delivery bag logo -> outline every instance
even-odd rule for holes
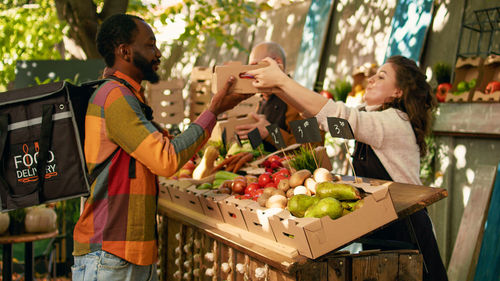
[[[16,174],[17,182],[23,184],[38,181],[38,174],[37,167],[39,155],[39,146],[38,142],[35,142],[30,145],[25,143],[17,146],[17,153],[14,153],[13,158],[14,165]],[[58,175],[57,168],[56,159],[55,155],[53,151],[49,150],[47,161],[45,169],[45,179],[50,179]]]

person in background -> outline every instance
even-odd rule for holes
[[[156,46],[155,36],[150,26],[139,17],[125,14],[116,14],[103,21],[97,36],[97,49],[104,59],[107,67],[104,74],[108,80],[94,92],[89,102],[85,123],[85,156],[89,173],[100,170],[91,188],[89,197],[85,201],[84,208],[74,230],[74,264],[72,268],[72,280],[158,280],[156,264],[158,253],[156,219],[158,192],[157,175],[168,177],[172,175],[201,148],[208,139],[215,124],[217,115],[233,107],[246,97],[230,93],[229,89],[235,79],[231,77],[223,89],[213,97],[207,111],[203,112],[181,135],[171,139],[165,131],[156,127],[152,122],[152,111],[146,103],[141,82],[145,80],[153,83],[158,82],[159,77],[156,73],[159,67],[161,53]]]
[[[235,129],[241,139],[246,139],[248,133],[258,127],[261,138],[263,139],[264,149],[269,152],[273,152],[277,150],[266,128],[269,124],[276,124],[279,128],[287,147],[296,142],[289,124],[291,121],[303,119],[298,111],[293,107],[288,105],[276,95],[272,93],[260,93],[262,97],[256,113],[251,113],[251,117],[255,120],[255,123],[236,126]],[[265,58],[269,57],[275,60],[278,64],[282,66],[282,70],[285,74],[286,64],[286,57],[283,48],[278,44],[274,42],[262,42],[253,47],[249,57],[249,64],[254,65]],[[315,145],[324,145],[322,143]]]
[[[388,59],[368,81],[365,94],[365,106],[361,109],[347,107],[343,102],[334,102],[305,88],[283,73],[275,61],[270,58],[263,59],[271,66],[247,72],[257,79],[252,83],[256,87],[279,87],[283,92],[278,93],[279,97],[296,108],[303,114],[310,117],[315,116],[323,130],[328,130],[327,117],[339,117],[347,120],[353,130],[356,142],[353,158],[353,166],[358,176],[418,185],[422,184],[420,180],[420,157],[426,154],[425,137],[430,133],[432,114],[436,107],[437,103],[425,76],[413,60],[400,56],[393,56]],[[425,208],[404,219],[399,220],[373,233],[369,238],[404,242],[421,251],[424,259],[424,280],[447,280],[446,270],[441,259],[432,224]],[[364,249],[376,248],[385,250],[392,249],[387,245],[371,245],[363,244]]]

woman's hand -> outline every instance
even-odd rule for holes
[[[269,63],[269,66],[253,70],[247,72],[247,74],[254,76],[255,80],[252,83],[254,87],[261,88],[282,87],[286,82],[286,81],[290,79],[273,59],[269,57],[267,57],[261,61]]]
[[[257,122],[251,124],[239,125],[235,127],[235,132],[239,135],[241,139],[247,139],[248,137],[248,133],[252,131],[256,128],[258,128],[261,138],[264,139],[269,135],[269,133],[266,128],[266,126],[270,125],[270,122],[266,119],[265,115],[257,114],[253,112],[250,113],[251,117]]]

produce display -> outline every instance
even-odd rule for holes
[[[317,162],[311,150],[301,146],[295,151],[265,156],[259,151],[254,151],[249,147],[232,145],[225,154],[216,143],[206,145],[200,158],[191,160],[182,167],[176,176],[180,181],[192,177],[191,181],[200,192],[208,191],[212,194],[223,194],[229,196],[224,198],[232,198],[233,203],[239,200],[254,200],[263,210],[273,208],[287,210],[297,218],[321,218],[326,216],[334,220],[348,214],[362,207],[363,203],[362,195],[359,189],[346,183],[337,182],[333,175],[325,168],[317,167]],[[259,171],[259,174],[248,174],[244,168],[252,165],[256,167],[253,171]],[[258,165],[252,162],[260,157]],[[248,201],[242,201],[241,206],[246,205]]]
[[[318,168],[312,173],[306,169],[292,172],[288,169],[276,164],[274,169],[265,172],[257,176],[251,175],[240,175],[226,171],[219,171],[215,173],[215,177],[213,183],[203,183],[198,185],[196,189],[211,189],[216,193],[228,194],[242,200],[247,199],[256,201],[261,207],[287,209],[296,217],[313,217],[320,218],[324,216],[328,216],[333,219],[346,215],[362,206],[361,192],[355,187],[344,183],[336,183],[332,174],[324,168]],[[277,156],[262,164],[268,167],[270,163],[281,162]]]

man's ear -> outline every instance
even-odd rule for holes
[[[128,62],[131,62],[132,58],[131,49],[130,50],[130,45],[126,44],[121,44],[117,47],[116,51],[116,55],[124,60]]]
[[[281,58],[277,57],[275,58],[273,58],[279,66],[281,69],[282,70],[284,71],[283,60]]]

